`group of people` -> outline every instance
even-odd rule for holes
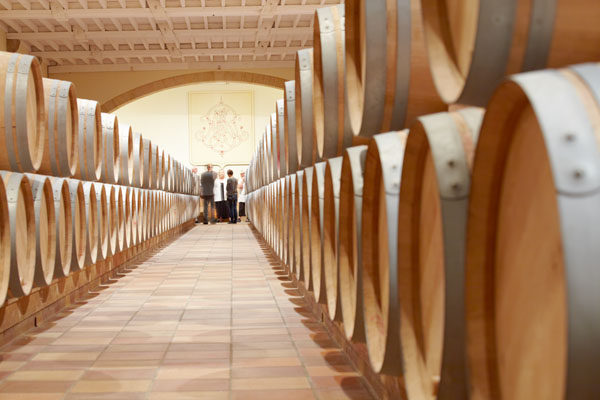
[[[212,164],[207,164],[207,170],[201,176],[201,197],[204,203],[203,216],[203,223],[207,225],[210,218],[211,223],[222,222],[229,219],[229,223],[234,224],[241,221],[241,217],[245,217],[245,199],[246,195],[245,178],[245,173],[242,172],[239,182],[230,168],[227,172],[227,179],[225,179],[224,170],[221,169],[218,174],[213,170]],[[238,214],[238,202],[239,204],[239,217]]]

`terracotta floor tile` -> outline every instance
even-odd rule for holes
[[[0,393],[65,393],[73,383],[72,381],[6,381],[6,380],[0,383]]]
[[[148,258],[133,263],[98,289],[93,289],[89,298],[79,301],[50,319],[48,324],[37,327],[0,348],[0,400],[97,400],[183,400],[187,399],[248,400],[371,399],[364,382],[315,316],[284,268],[272,254],[265,252],[266,244],[257,240],[246,225],[234,226],[199,226],[158,250]]]
[[[149,396],[149,400],[229,400],[230,396],[229,391],[213,391],[191,392],[187,392],[180,391],[176,392],[152,392]]]
[[[231,400],[279,400],[283,399],[288,400],[312,400],[316,398],[312,391],[308,389],[294,389],[290,390],[263,390],[259,391],[253,390],[233,390]]]
[[[317,390],[316,392],[319,400],[374,400],[375,398],[372,394],[365,389],[363,390],[356,390],[331,389],[327,390]]]
[[[62,393],[2,393],[2,400],[62,400],[65,394]]]
[[[0,371],[12,371],[16,370],[26,364],[26,362],[20,361],[0,361]]]
[[[178,367],[169,368],[163,367],[159,369],[156,378],[157,380],[172,379],[186,379],[190,380],[199,379],[228,379],[230,376],[230,372],[229,368],[219,368],[206,366],[205,368],[176,368]]]
[[[275,378],[232,378],[232,390],[262,390],[285,389],[310,389],[310,384],[307,378],[303,377],[279,377]]]
[[[236,367],[231,370],[231,374],[232,378],[254,378],[277,377],[296,377],[305,376],[306,372],[303,366],[287,366],[265,367],[260,367],[253,366],[249,367]]]
[[[150,380],[79,380],[71,389],[70,393],[104,393],[127,392],[146,392],[150,388],[151,382]]]
[[[93,360],[97,359],[100,354],[99,352],[77,352],[69,353],[61,352],[63,353],[53,352],[49,352],[47,353],[40,353],[34,356],[32,360],[35,361],[76,361]]]
[[[190,380],[186,379],[172,379],[167,380],[156,380],[152,388],[152,392],[187,392],[220,391],[229,390],[230,383],[229,379],[195,379]]]
[[[79,379],[83,374],[84,370],[41,370],[37,371],[33,370],[20,370],[15,372],[7,378],[7,380],[14,381],[70,381]]]
[[[86,371],[82,378],[84,380],[114,380],[112,379],[137,380],[154,379],[157,372],[157,368],[119,368],[117,369],[95,369]]]

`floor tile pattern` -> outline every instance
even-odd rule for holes
[[[371,399],[363,378],[356,372],[320,322],[313,318],[299,292],[246,224],[220,225],[198,226],[91,294],[86,300],[63,312],[49,323],[25,334],[0,349],[0,400],[148,399],[152,400],[219,399],[248,400]]]

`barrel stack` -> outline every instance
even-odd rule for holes
[[[313,47],[297,51],[293,81],[285,82],[284,98],[276,103],[278,128],[269,123],[258,143],[247,173],[247,206],[252,222],[303,294],[381,397],[411,399],[576,399],[600,397],[600,384],[596,373],[600,360],[600,252],[597,242],[600,235],[600,142],[598,130],[600,95],[600,4],[587,1],[541,3],[514,1],[443,2],[424,0],[346,0],[345,5],[323,6],[314,13]]]
[[[38,311],[33,309],[69,296],[91,277],[100,276],[177,232],[197,216],[198,195],[196,178],[183,163],[179,163],[114,115],[102,112],[98,101],[77,98],[76,89],[72,82],[43,78],[37,58],[28,55],[0,52],[0,91],[4,106],[0,108],[0,263],[0,306],[8,306],[27,296],[19,310],[25,317]],[[164,223],[166,211],[175,203],[179,205],[168,224]],[[33,299],[41,288],[53,287],[41,302]]]

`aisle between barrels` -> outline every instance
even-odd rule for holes
[[[52,322],[25,334],[0,349],[0,392],[2,400],[21,399],[51,400],[58,399],[287,399],[372,399],[364,380],[352,367],[320,322],[313,317],[299,293],[284,272],[265,251],[263,242],[256,239],[248,225],[200,225],[97,291],[75,307],[61,313]]]

